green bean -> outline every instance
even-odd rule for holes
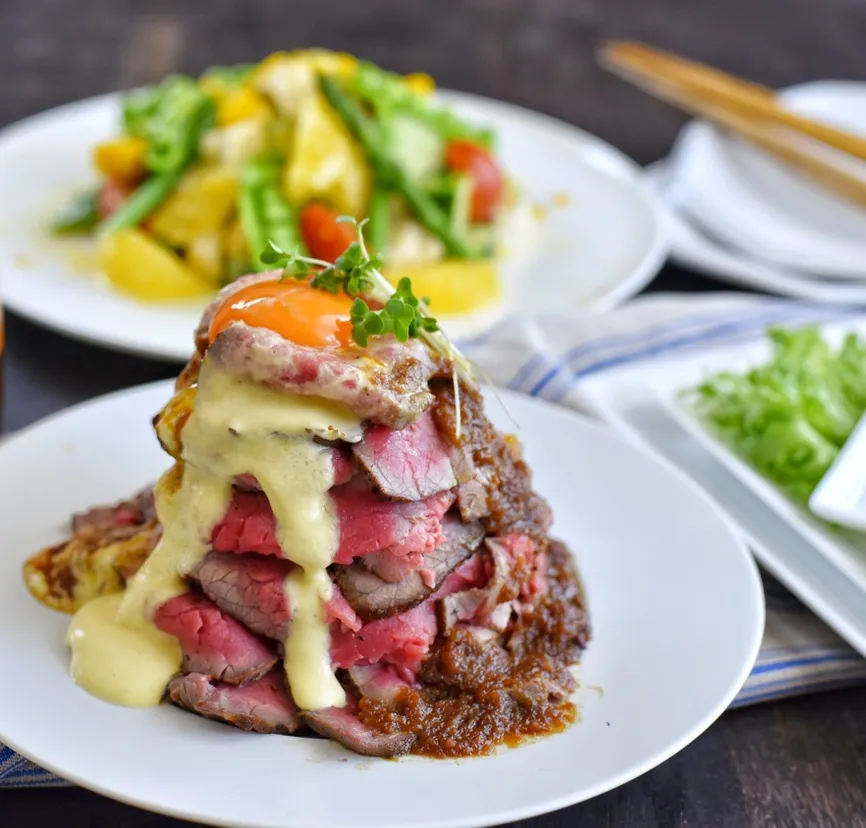
[[[382,69],[374,64],[363,60],[349,82],[354,92],[373,106],[380,117],[387,112],[403,112],[428,125],[444,140],[465,139],[490,149],[495,142],[491,129],[481,128],[462,120],[450,110],[430,104],[429,99],[412,91],[401,76]]]
[[[149,144],[145,157],[145,163],[148,168],[157,173],[169,172],[188,165],[197,155],[199,142],[204,131],[212,125],[215,111],[214,101],[202,92],[191,78],[179,76],[166,82],[164,92],[146,124],[146,134]]]
[[[295,212],[281,192],[279,178],[280,164],[276,159],[258,158],[248,162],[242,171],[238,199],[238,211],[241,227],[249,249],[254,269],[259,272],[270,270],[270,266],[261,261],[260,254],[267,246],[268,242],[272,241],[284,250],[304,252]]]
[[[165,199],[174,189],[184,173],[183,168],[173,171],[152,176],[143,182],[119,208],[98,225],[97,230],[98,234],[109,234],[130,226],[141,224]]]
[[[121,206],[118,210],[98,225],[97,231],[103,234],[115,232],[123,228],[140,224],[162,203],[178,184],[185,171],[197,156],[201,136],[212,124],[215,107],[214,101],[200,90],[194,80],[185,76],[173,76],[157,87],[134,93],[124,102],[124,121],[128,132],[147,138],[149,144],[145,157],[145,164],[154,174],[143,182]]]
[[[366,152],[378,180],[400,194],[410,207],[421,224],[442,241],[448,253],[457,258],[473,258],[475,253],[466,242],[453,232],[447,215],[424,189],[410,180],[399,166],[381,150],[375,125],[361,109],[339,86],[332,78],[321,76],[320,83],[323,93]]]

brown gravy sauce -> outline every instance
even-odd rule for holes
[[[417,736],[412,753],[436,758],[477,756],[491,753],[500,745],[514,746],[527,738],[559,732],[573,722],[578,712],[569,697],[576,685],[568,666],[576,663],[590,635],[581,588],[566,548],[554,542],[548,551],[548,592],[537,601],[535,607],[522,613],[503,648],[498,642],[483,642],[469,629],[457,629],[432,652],[419,673],[419,686],[400,690],[394,705],[362,698],[357,716],[367,725],[385,733],[410,732]]]

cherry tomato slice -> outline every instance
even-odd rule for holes
[[[332,263],[337,259],[356,238],[356,232],[351,224],[337,222],[338,215],[328,207],[320,203],[313,202],[305,206],[301,211],[299,219],[301,236],[311,256]]]
[[[504,181],[501,171],[492,155],[481,147],[466,141],[454,140],[446,145],[445,162],[447,167],[455,171],[469,174],[473,180],[473,188],[471,206],[471,217],[474,222],[486,223],[492,221],[495,217],[503,197]]]

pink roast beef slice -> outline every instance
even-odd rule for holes
[[[431,551],[444,540],[441,524],[442,518],[454,500],[451,492],[442,492],[419,502],[384,502],[367,487],[361,487],[354,481],[332,490],[331,494],[335,501],[340,527],[340,542],[334,563],[347,564],[358,557],[380,551],[394,557],[414,556],[417,565],[422,564],[422,554]]]
[[[394,557],[412,557],[416,569],[422,562],[422,554],[433,549],[442,541],[441,520],[454,498],[452,494],[444,492],[422,501],[407,503],[393,503],[382,501],[368,488],[354,482],[331,489],[340,526],[340,543],[335,559],[337,563],[348,564],[357,557],[381,550]],[[250,552],[281,557],[282,551],[277,540],[275,518],[266,498],[262,492],[236,492],[225,517],[213,530],[211,541],[214,551],[243,553]]]
[[[175,676],[169,684],[168,693],[170,700],[181,707],[203,716],[230,724],[245,730],[266,733],[293,734],[304,726],[299,711],[287,689],[285,679],[280,669],[276,669],[262,677],[238,686],[211,681],[207,675],[196,673]]]
[[[446,577],[439,589],[420,605],[400,614],[366,623],[356,632],[332,626],[331,660],[335,667],[349,668],[361,664],[374,664],[380,662],[393,665],[397,675],[407,681],[412,681],[415,673],[435,640],[438,630],[436,605],[438,600],[453,592],[458,592],[484,584],[487,577],[478,553],[467,560]]]
[[[407,680],[411,680],[430,648],[437,634],[437,615],[434,607],[429,601],[398,615],[367,623],[357,632],[346,631],[332,627],[331,656],[334,666],[348,668],[360,663],[365,664],[383,662],[395,665],[398,673]]]
[[[193,573],[205,594],[221,609],[256,633],[282,641],[286,638],[290,617],[290,609],[285,590],[285,580],[296,566],[285,560],[253,554],[238,555],[230,553],[210,552]],[[360,629],[362,622],[336,586],[327,607],[327,618],[332,621],[339,621],[350,629]]]
[[[154,495],[152,486],[148,486],[129,500],[119,502],[111,506],[94,507],[85,512],[74,514],[72,518],[72,528],[74,533],[86,528],[96,528],[114,526],[135,526],[142,525],[155,517]]]
[[[431,413],[426,411],[415,422],[400,430],[394,430],[385,426],[375,425],[368,429],[362,442],[352,446],[355,456],[381,494],[389,498],[404,501],[419,501],[456,486],[458,481],[451,463],[449,447],[440,436]]]
[[[458,486],[456,492],[456,504],[463,520],[467,522],[484,518],[489,514],[489,509],[487,489],[487,484],[482,473],[477,470],[473,474],[472,478]]]
[[[244,625],[225,613],[205,596],[195,593],[185,593],[167,601],[154,614],[154,623],[160,630],[177,638],[183,651],[183,671],[190,673],[202,673],[216,680],[233,684],[239,684],[262,676],[273,668],[277,660],[276,652],[271,645],[248,630]]]
[[[484,537],[484,530],[480,523],[464,524],[452,516],[446,516],[442,523],[445,539],[438,547],[423,555],[423,563],[420,569],[409,572],[399,581],[393,582],[384,579],[365,565],[367,557],[346,567],[334,567],[334,578],[346,600],[362,618],[373,620],[390,616],[414,607],[430,596],[443,582],[448,574],[473,553]]]
[[[374,664],[372,665],[355,665],[347,670],[349,679],[358,695],[376,701],[394,704],[400,691],[410,686],[399,677],[393,669],[387,666]]]
[[[305,711],[303,716],[307,723],[319,734],[338,742],[353,752],[369,756],[388,758],[399,756],[409,751],[415,742],[416,736],[410,733],[384,734],[373,730],[359,721],[349,707],[343,708],[332,707],[314,711]]]
[[[515,599],[521,596],[529,597],[542,589],[543,573],[539,576],[536,570],[536,558],[534,544],[528,536],[517,533],[485,540],[485,551],[481,557],[486,577],[482,586],[474,585],[467,589],[452,591],[438,602],[440,627],[447,633],[458,623],[467,623],[501,632],[505,630],[511,619]]]
[[[265,495],[259,491],[241,491],[235,492],[226,514],[222,521],[213,529],[211,540],[212,546],[215,551],[240,553],[251,552],[282,557],[282,551],[276,537],[276,529],[275,518]]]
[[[285,339],[273,331],[236,322],[221,332],[208,348],[208,358],[217,361],[223,370],[286,393],[324,397],[346,404],[361,418],[399,429],[414,421],[434,401],[428,386],[429,378],[441,367],[424,344],[416,338],[400,344],[391,336],[373,340],[366,349],[331,350],[307,347]]]

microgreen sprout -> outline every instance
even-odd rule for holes
[[[460,429],[460,408],[458,378],[472,388],[477,387],[469,362],[454,346],[428,311],[429,302],[414,296],[410,278],[401,278],[396,288],[379,272],[383,261],[367,252],[362,230],[367,220],[359,222],[351,216],[341,216],[337,221],[353,224],[358,237],[334,263],[284,250],[270,240],[260,257],[263,263],[283,268],[283,279],[310,280],[310,286],[336,294],[343,292],[354,298],[350,311],[353,339],[360,347],[367,347],[370,338],[392,334],[399,341],[404,342],[411,338],[421,339],[431,350],[454,365],[454,376],[458,437]],[[381,308],[371,309],[370,302],[377,304]]]

